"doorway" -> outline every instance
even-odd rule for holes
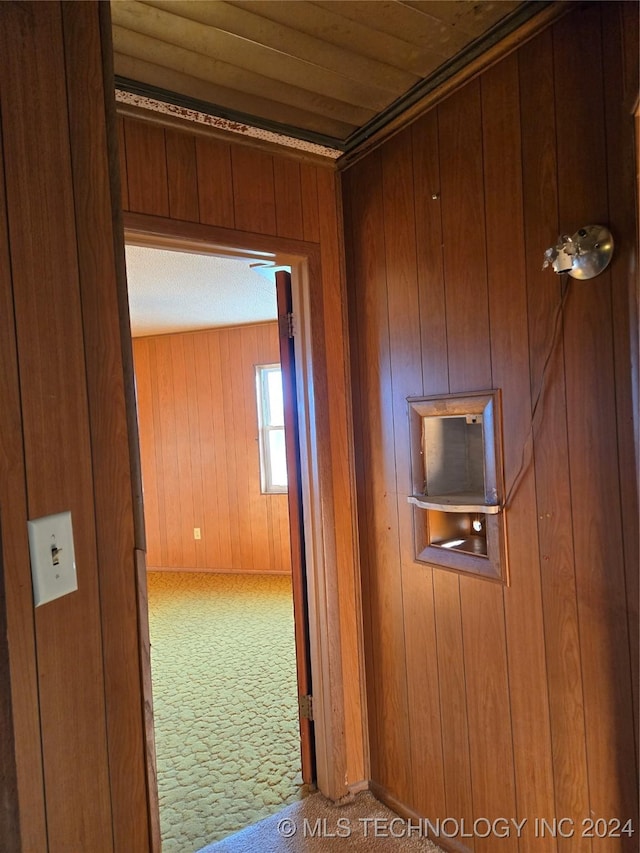
[[[206,522],[198,525],[197,520],[199,516],[195,509],[191,516],[194,521],[192,526],[193,540],[185,543],[181,555],[176,555],[176,549],[180,549],[180,538],[179,531],[162,531],[157,520],[159,516],[158,507],[152,503],[164,502],[164,519],[166,525],[167,519],[172,518],[171,524],[176,528],[175,516],[175,504],[169,507],[170,499],[158,485],[157,481],[160,475],[160,468],[167,455],[166,449],[153,450],[151,455],[156,457],[153,463],[144,460],[150,454],[143,451],[143,483],[145,471],[152,471],[148,478],[154,480],[152,489],[145,483],[145,498],[148,502],[148,508],[152,510],[148,515],[152,516],[154,520],[148,532],[147,543],[148,564],[150,569],[156,568],[162,570],[169,568],[184,570],[190,567],[202,569],[212,568],[224,571],[225,564],[229,569],[252,569],[268,568],[264,564],[256,566],[248,566],[246,561],[249,548],[243,540],[234,547],[226,542],[228,555],[224,556],[225,544],[218,535],[218,540],[211,536],[213,525],[209,524],[209,529],[206,528]],[[154,343],[155,354],[164,353],[173,351],[175,356],[174,363],[178,364],[178,378],[183,385],[197,385],[197,372],[203,373],[201,369],[193,366],[197,363],[192,360],[196,351],[217,349],[225,352],[227,363],[231,355],[252,374],[255,367],[255,361],[270,361],[273,357],[273,350],[260,350],[257,344],[258,340],[270,338],[273,347],[273,336],[271,332],[267,333],[267,325],[276,326],[274,315],[272,324],[258,322],[250,327],[248,334],[244,335],[241,324],[233,329],[220,332],[225,338],[224,344],[214,343],[205,339],[209,333],[203,332],[184,332],[188,340],[188,345],[181,337],[182,332],[173,330],[173,335],[167,333],[167,330],[159,330],[164,332]],[[180,420],[180,410],[185,421],[197,420],[199,416],[197,401],[194,405],[193,396],[179,400],[172,397],[175,393],[175,366],[173,380],[174,387],[172,391],[170,378],[166,370],[167,361],[157,357],[154,362],[156,369],[160,366],[161,376],[154,379],[147,375],[152,368],[152,364],[148,353],[136,358],[136,369],[146,372],[145,376],[138,375],[137,380],[138,401],[139,409],[148,408],[150,395],[154,384],[158,399],[156,403],[156,432],[160,434],[176,430],[176,420]],[[214,380],[201,374],[200,379],[209,384],[210,398],[216,401],[219,417],[224,421],[225,417],[231,424],[231,430],[237,430],[239,424],[247,422],[250,418],[250,411],[251,407],[248,403],[247,395],[231,389],[225,400],[222,400],[223,395],[222,391],[226,381],[219,367],[214,368],[216,374]],[[187,454],[187,462],[181,464],[177,457],[171,460],[169,475],[181,483],[188,479],[190,465],[193,463],[192,474],[197,466],[196,453]],[[255,490],[251,495],[246,488],[246,470],[247,464],[246,459],[241,461],[238,470],[234,469],[232,489],[238,492],[244,490],[246,500],[256,502]],[[163,586],[165,599],[170,599],[172,595],[166,596],[166,585],[168,574],[161,580],[154,579],[154,583],[149,583],[150,609],[153,620],[156,616],[154,594],[158,600],[163,598]],[[300,657],[300,647],[305,655],[308,667],[308,641],[305,640],[303,648],[300,644],[300,620],[306,621],[306,612],[301,613],[298,601],[296,616],[296,623],[297,627],[296,638]],[[210,498],[213,496],[215,504],[220,492],[219,483],[210,483],[208,489],[202,478],[199,487],[201,505],[203,492]],[[304,567],[299,559],[298,564],[294,571],[293,585],[295,590],[297,584],[300,592],[300,584],[304,585]],[[178,503],[182,497],[184,503],[191,503],[191,509],[199,501],[192,496],[196,490],[185,489],[181,495],[178,488],[177,497]],[[200,515],[219,516],[222,508],[221,502],[216,506],[201,506]],[[239,343],[243,336],[250,338],[253,342],[249,349],[249,355],[242,355],[243,348]],[[207,550],[206,546],[220,557],[222,562],[215,566],[211,566],[211,560],[207,560]],[[305,772],[305,781],[311,781],[312,768],[307,756]],[[228,575],[222,584],[222,588],[229,592],[229,581],[238,581]],[[219,459],[223,459],[229,453],[223,448],[216,448]],[[232,792],[237,797],[242,796],[243,791],[242,786],[238,784]],[[140,435],[141,443],[148,439],[149,428],[145,428]],[[184,817],[186,824],[192,816],[193,808],[187,808]],[[233,411],[234,405],[239,409],[245,408],[239,417],[233,418]],[[307,685],[302,685],[297,692],[305,695],[310,692]],[[244,454],[235,447],[232,454],[238,459]],[[158,253],[167,251],[157,246],[147,250]],[[276,799],[271,802],[273,806],[283,805],[286,801]],[[163,787],[162,778],[160,779],[161,808],[162,807]],[[178,587],[185,587],[185,576],[179,580]],[[173,406],[175,418],[169,417],[168,410]],[[134,236],[133,241],[138,244],[141,242],[147,245],[145,238],[141,241]],[[217,250],[229,260],[227,253],[223,248]],[[255,573],[251,580],[254,584],[254,593],[257,588],[255,584],[257,577]],[[178,252],[185,256],[186,249],[181,245]],[[310,724],[306,720],[302,725],[307,728],[308,735]],[[175,849],[186,849],[183,842],[178,842],[183,846],[176,846]],[[199,259],[205,258],[201,247],[200,247]],[[153,647],[154,643],[153,626],[152,625],[151,641]],[[147,341],[154,337],[147,334],[143,340]],[[256,255],[252,254],[250,258],[252,262],[256,262]],[[208,435],[202,440],[211,440],[214,436]],[[228,791],[217,791],[221,795],[228,795]],[[260,717],[260,708],[256,708],[256,716]],[[306,611],[305,596],[301,600]],[[251,792],[246,788],[245,794],[251,797]],[[201,722],[196,720],[194,724],[196,729]],[[165,850],[174,849],[167,846],[165,838]],[[309,752],[310,742],[309,738],[306,744]],[[215,839],[210,837],[204,840],[208,842]],[[237,825],[233,829],[241,829],[242,825]],[[127,243],[133,242],[130,234]],[[274,551],[274,546],[271,542],[270,551]],[[185,539],[191,540],[189,532]],[[293,494],[300,494],[300,490],[296,490]],[[209,428],[213,424],[209,418]],[[196,585],[201,584],[202,576]],[[239,517],[236,511],[236,522]],[[189,716],[188,709],[184,712]],[[140,347],[144,350],[150,347]],[[287,467],[291,468],[291,461]],[[153,424],[150,431],[153,433]],[[207,783],[204,779],[203,786]],[[235,756],[229,756],[233,760]],[[223,780],[217,780],[225,784]],[[238,253],[232,252],[234,256]],[[205,326],[210,325],[205,322]]]

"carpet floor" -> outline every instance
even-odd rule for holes
[[[292,805],[231,837],[204,848],[200,853],[442,853],[441,849],[425,837],[427,833],[424,822],[404,820],[375,799],[370,792],[361,792],[350,804],[336,805],[318,793]]]
[[[288,577],[191,573],[148,572],[149,615],[159,796],[163,853],[191,853],[272,814],[303,796],[300,761],[291,583]]]

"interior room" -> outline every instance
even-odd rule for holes
[[[193,851],[256,822],[303,795],[298,714],[290,540],[275,267],[255,259],[201,254],[127,245],[126,257],[145,518],[147,579],[156,761],[163,851]]]
[[[0,342],[3,402],[0,418],[0,848],[14,853],[158,853],[162,850],[151,665],[148,567],[185,551],[197,565],[212,543],[207,523],[190,514],[179,546],[144,532],[149,499],[133,365],[145,363],[130,336],[125,243],[214,254],[223,247],[248,257],[276,257],[292,269],[290,300],[279,313],[293,367],[297,445],[298,525],[305,561],[294,625],[306,624],[295,655],[310,667],[298,723],[312,733],[314,794],[284,812],[219,843],[216,852],[388,849],[474,853],[636,850],[638,827],[638,495],[640,444],[638,238],[638,7],[630,2],[260,2],[4,3],[0,17]],[[393,837],[363,837],[363,826],[376,813]],[[177,347],[171,370],[186,372],[189,345]],[[319,803],[323,809],[310,839],[304,829]],[[188,479],[174,466],[173,482],[185,490]]]

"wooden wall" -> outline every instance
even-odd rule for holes
[[[311,592],[321,612],[331,614],[319,628],[322,638],[322,668],[327,680],[313,686],[324,694],[330,729],[322,734],[323,755],[317,755],[319,781],[325,794],[339,798],[366,776],[365,718],[361,664],[360,591],[355,522],[349,364],[342,244],[342,215],[336,172],[331,168],[207,136],[201,132],[164,127],[145,120],[119,117],[120,169],[124,210],[152,230],[155,222],[176,235],[205,237],[210,226],[217,242],[234,247],[240,239],[243,245],[255,238],[261,248],[269,237],[287,253],[306,255],[311,247],[320,263],[310,271],[309,315],[314,363],[311,379],[316,399],[324,404],[313,408],[313,429],[318,448],[319,493],[313,497],[321,508],[321,536],[326,568],[316,576]],[[332,767],[328,776],[322,768]]]
[[[0,849],[33,853],[71,851],[148,851],[149,837],[134,555],[135,540],[116,271],[123,244],[113,225],[118,213],[110,180],[110,159],[116,148],[107,145],[109,120],[114,121],[108,65],[102,59],[109,56],[108,5],[88,3],[8,3],[0,15],[0,105],[2,144],[0,166],[0,330],[2,406],[0,413],[0,507],[3,575],[1,664],[2,724]],[[72,512],[78,580],[78,591],[34,610],[27,538],[27,520],[67,510]],[[8,644],[8,673],[5,664],[5,636]]]
[[[638,508],[634,479],[631,362],[637,367],[637,342],[629,315],[636,256],[632,106],[637,90],[637,10],[629,4],[585,4],[473,81],[345,172],[344,187],[359,515],[373,790],[415,815],[463,819],[528,818],[523,836],[443,839],[454,850],[612,851],[637,849],[637,782],[634,707],[637,712]],[[525,474],[506,511],[511,577],[510,586],[419,564],[413,558],[407,396],[461,392],[502,388],[507,490],[525,461]],[[544,252],[558,236],[593,222],[611,225],[617,252],[608,272],[585,284],[572,279],[556,345],[552,344],[562,282],[551,270],[540,271]],[[583,818],[634,819],[635,837],[583,838]],[[536,837],[534,818],[575,820],[572,840]],[[532,408],[542,386],[540,401],[530,443]]]
[[[137,338],[133,341],[144,497],[148,568],[287,573],[291,571],[287,494],[261,494],[255,373],[255,365],[279,362],[278,323],[262,324]],[[200,528],[202,539],[194,540],[194,527]]]
[[[200,134],[187,132],[143,121],[119,117],[123,206],[126,211],[227,228],[233,230],[325,244],[327,263],[336,264],[339,259],[330,256],[336,249],[337,232],[323,242],[320,229],[335,202],[335,175],[330,169]]]

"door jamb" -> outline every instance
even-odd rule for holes
[[[328,571],[321,494],[321,447],[327,438],[318,434],[314,402],[314,378],[324,367],[321,346],[313,337],[311,323],[311,291],[321,286],[320,248],[317,244],[141,214],[124,212],[125,243],[134,245],[239,257],[255,257],[291,267],[297,393],[297,405],[302,486],[302,509],[304,526],[311,668],[314,699],[314,721],[317,787],[330,799],[339,799],[346,791],[335,789],[334,780],[345,777],[346,747],[338,733],[343,729],[344,708],[340,676],[332,687],[329,675],[333,668],[330,641],[332,636],[339,636],[339,614],[330,611],[326,593]],[[150,667],[142,659],[143,690],[147,707],[151,707]],[[150,787],[154,784],[155,768],[149,768]],[[144,542],[144,530],[139,530],[136,536],[137,542]],[[132,393],[128,404],[135,408],[135,398]],[[138,513],[137,522],[143,524],[142,516]],[[141,491],[141,482],[135,486]]]

